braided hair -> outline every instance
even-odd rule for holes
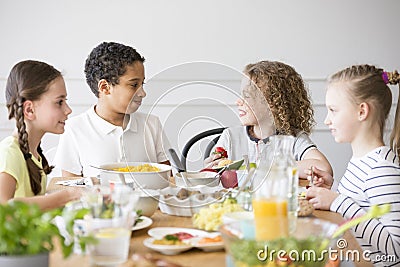
[[[52,66],[42,62],[30,60],[26,60],[18,63],[13,67],[9,75],[6,86],[6,103],[8,109],[9,119],[15,118],[18,132],[18,141],[20,149],[24,156],[28,169],[30,180],[31,190],[36,195],[40,193],[42,189],[41,184],[41,173],[43,170],[45,174],[49,174],[53,168],[53,166],[49,166],[48,162],[44,155],[39,143],[37,151],[42,159],[42,163],[43,169],[39,168],[32,159],[32,155],[29,150],[28,135],[24,118],[23,103],[28,100],[32,101],[39,100],[42,95],[48,91],[48,86],[52,81],[61,76],[61,73]]]
[[[374,107],[375,112],[374,115],[375,116],[374,120],[379,124],[382,138],[386,120],[389,114],[392,103],[392,94],[387,84],[395,85],[399,84],[400,76],[397,71],[391,72],[386,72],[382,69],[374,66],[365,64],[366,65],[356,65],[349,67],[334,74],[328,79],[328,83],[341,82],[346,82],[349,96],[352,97],[355,103],[359,104],[363,102],[367,102]],[[390,145],[394,152],[400,155],[400,111],[399,104],[397,104],[394,126],[390,138]]]

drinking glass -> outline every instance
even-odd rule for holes
[[[114,266],[125,262],[128,258],[131,233],[131,229],[134,222],[134,209],[139,199],[139,194],[130,187],[125,185],[117,185],[112,191],[109,187],[99,186],[95,187],[83,197],[83,202],[91,209],[91,216],[86,218],[89,234],[97,239],[97,243],[93,245],[89,245],[88,250],[92,265],[97,266]]]

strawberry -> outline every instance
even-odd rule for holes
[[[222,147],[216,147],[214,152],[212,153],[215,154],[220,154],[221,156],[221,158],[228,158],[228,155],[226,150]]]
[[[236,170],[225,170],[221,175],[221,182],[224,188],[234,188],[238,186],[238,182]]]

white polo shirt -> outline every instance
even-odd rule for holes
[[[125,130],[106,121],[97,115],[94,110],[94,105],[89,110],[66,121],[65,131],[60,137],[60,139],[55,157],[55,164],[57,168],[73,173],[91,177],[99,175],[99,170],[91,167],[89,165],[98,166],[106,163],[117,162],[128,162],[132,161],[151,162],[161,162],[169,160],[164,152],[169,148],[169,142],[163,131],[159,118],[155,116],[137,112],[131,114],[129,122]]]

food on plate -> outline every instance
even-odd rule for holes
[[[153,244],[158,245],[183,245],[184,243],[175,236],[171,235],[167,235],[161,239],[155,239],[153,242]]]
[[[311,215],[313,213],[314,209],[313,205],[306,199],[304,198],[299,198],[298,200],[299,204],[299,208],[298,215],[299,217],[303,217]]]
[[[167,194],[162,196],[166,199],[168,199],[174,197],[175,197],[180,200],[183,200],[189,198],[192,194],[196,194],[201,192],[199,191],[194,191],[188,190],[184,188],[181,188],[175,195]]]
[[[193,222],[194,226],[200,229],[203,229],[207,231],[216,231],[223,222],[221,217],[226,213],[238,211],[243,211],[243,208],[238,204],[236,199],[230,197],[225,199],[222,203],[213,203],[208,206],[210,207],[201,208],[198,213],[193,214]]]
[[[225,166],[231,164],[233,161],[229,159],[223,159],[225,160],[221,160],[218,164],[217,166],[220,168]]]
[[[143,219],[142,210],[136,210],[136,214],[135,219],[133,226],[135,226],[139,223],[143,221]]]
[[[184,188],[181,188],[177,193],[176,195],[166,194],[168,195],[163,195],[164,199],[166,199],[166,200],[170,198],[175,197],[180,200],[184,200],[188,198],[193,195],[197,195],[197,199],[200,200],[204,200],[206,196],[206,194],[202,194],[200,191],[194,190],[188,190]],[[220,190],[222,191],[218,191],[211,194],[209,194],[212,198],[219,199],[228,191],[225,190]]]
[[[160,171],[160,168],[153,166],[149,164],[143,164],[141,165],[135,166],[131,166],[116,168],[111,169],[115,171],[126,172],[156,172]]]
[[[228,158],[228,155],[226,150],[222,147],[216,147],[214,152],[212,153],[215,154],[220,154],[221,156],[221,158]]]
[[[198,242],[199,246],[201,244],[206,244],[222,242],[222,239],[221,235],[218,235],[212,238],[210,237],[205,237],[199,240]]]
[[[185,199],[189,197],[193,194],[197,193],[201,193],[198,191],[192,191],[182,188],[183,189],[179,190],[176,196],[177,198],[181,200]]]
[[[153,244],[160,245],[181,245],[186,244],[182,241],[195,237],[194,236],[188,233],[184,232],[177,232],[179,233],[169,234],[165,235],[162,239],[157,239],[153,241]]]
[[[228,155],[226,150],[222,147],[216,147],[214,152],[212,153],[215,154],[220,154],[222,160],[220,160],[217,166],[219,168],[221,168],[232,163],[233,161],[230,159],[228,159]]]

